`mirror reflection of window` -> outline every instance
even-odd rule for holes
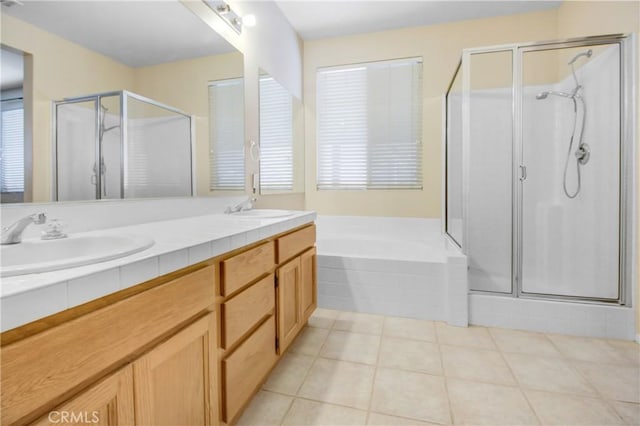
[[[10,202],[22,201],[21,197],[24,190],[24,113],[22,97],[21,99],[2,100],[1,136],[1,149],[0,185],[3,196],[11,194],[14,199]]]
[[[0,126],[0,185],[1,199],[3,203],[23,202],[24,192],[24,113],[23,94],[24,68],[23,55],[3,48],[1,52],[1,59],[2,69],[0,73],[1,81],[1,104],[0,109],[1,113]]]
[[[210,136],[209,143],[210,177],[209,190],[244,191],[245,182],[244,147],[244,104],[243,100],[244,92],[242,78],[213,81],[209,85],[209,130]]]
[[[260,79],[260,181],[261,191],[293,191],[293,103],[291,95],[278,82],[268,75],[262,75]]]

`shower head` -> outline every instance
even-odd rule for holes
[[[542,100],[547,98],[549,94],[549,92],[542,92],[538,94],[537,93],[536,98],[538,100]]]
[[[573,65],[576,61],[578,59],[583,56],[585,56],[589,59],[592,55],[592,49],[590,49],[588,50],[580,53],[574,56],[568,63],[568,65]]]

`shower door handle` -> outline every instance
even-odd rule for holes
[[[526,166],[522,165],[519,166],[520,172],[520,178],[519,176],[520,181],[522,181],[526,180],[527,176],[527,170]]]

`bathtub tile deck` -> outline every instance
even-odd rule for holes
[[[630,342],[600,339],[592,339],[482,327],[456,328],[440,323],[318,309],[259,393],[255,396],[238,423],[245,426],[282,425],[311,425],[334,426],[351,425],[534,424],[595,425],[640,425],[640,345]]]

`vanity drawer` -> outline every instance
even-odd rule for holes
[[[266,316],[273,313],[275,305],[274,274],[271,274],[221,305],[222,333],[222,345],[223,349],[227,349],[237,341],[244,334]]]
[[[228,357],[222,361],[224,406],[224,422],[231,422],[249,399],[277,360],[275,344],[275,335],[276,331],[275,316],[272,315],[245,341]]]
[[[223,296],[227,296],[233,293],[240,288],[263,275],[270,272],[275,265],[275,254],[274,243],[270,241],[261,245],[227,259],[221,262],[222,281],[221,282],[221,292]]]
[[[277,239],[277,263],[280,264],[284,262],[308,248],[314,246],[316,239],[316,225],[311,225]]]

